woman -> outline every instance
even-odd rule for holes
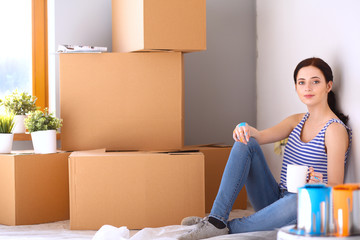
[[[187,225],[197,224],[194,229],[180,237],[180,239],[201,239],[231,233],[271,230],[296,223],[297,219],[297,195],[286,190],[286,174],[287,164],[307,165],[310,169],[309,183],[316,183],[321,182],[330,186],[342,184],[344,179],[344,171],[351,142],[351,129],[346,126],[348,117],[338,112],[335,106],[335,96],[332,91],[333,81],[332,71],[328,64],[319,58],[308,58],[299,63],[295,69],[294,76],[295,88],[300,99],[307,107],[308,112],[290,116],[273,127],[260,131],[244,123],[239,124],[233,132],[234,144],[224,171],[220,187],[209,217],[202,219],[198,217],[189,217],[184,219],[182,224]],[[289,138],[285,149],[280,184],[276,182],[269,169],[259,145],[276,142],[288,137]],[[251,216],[227,221],[234,202],[244,183],[250,201],[256,212]]]

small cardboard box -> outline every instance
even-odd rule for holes
[[[112,0],[112,48],[114,52],[150,51],[157,50],[168,50],[184,52],[190,52],[206,50],[206,0]]]
[[[205,216],[204,183],[204,157],[202,153],[166,153],[144,152],[127,152],[81,151],[72,153],[69,158],[70,184],[70,229],[91,230],[97,230],[106,223],[117,227],[126,226],[130,229],[141,229],[147,227],[159,227],[169,225],[178,225],[185,216]]]
[[[184,132],[183,114],[184,103],[183,58],[183,54],[178,52],[155,52],[153,53],[122,53],[80,54],[60,54],[60,95],[61,117],[65,123],[61,130],[61,145],[63,150],[70,151],[76,151],[103,148],[110,150],[154,150],[178,149],[183,146]]]
[[[207,213],[210,213],[212,206],[217,194],[219,188],[223,173],[225,167],[232,147],[228,146],[216,145],[202,146],[184,146],[184,149],[189,149],[197,150],[204,154],[205,160],[205,208]],[[240,192],[233,206],[233,209],[247,209],[247,196],[245,186]]]
[[[0,154],[0,224],[11,225],[23,225],[45,223],[69,219],[69,191],[68,168],[68,157],[71,153],[61,152],[53,154],[37,154],[20,152],[22,153],[4,154]]]

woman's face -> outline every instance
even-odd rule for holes
[[[297,75],[295,88],[300,99],[303,103],[309,106],[313,106],[320,103],[327,103],[327,96],[332,87],[332,81],[326,82],[325,77],[322,72],[322,71],[317,68],[313,66],[308,66],[300,69]]]

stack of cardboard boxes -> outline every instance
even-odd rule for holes
[[[97,229],[103,225],[126,226],[133,229],[178,224],[186,216],[204,216],[211,208],[229,152],[230,148],[212,148],[186,147],[187,151],[175,151],[184,149],[184,77],[183,56],[185,52],[202,51],[206,49],[206,0],[112,0],[112,48],[114,52],[97,54],[61,54],[60,59],[60,84],[61,116],[64,120],[62,131],[62,149],[75,152],[69,157],[70,181],[70,223],[72,229]],[[242,191],[240,204],[235,207],[246,208],[246,195]],[[223,154],[217,162],[211,162],[212,156]]]
[[[133,229],[179,224],[182,218],[191,215],[205,216],[204,155],[198,152],[168,153],[169,150],[180,150],[183,146],[184,136],[184,85],[183,52],[206,50],[206,0],[112,0],[113,53],[95,54],[60,54],[60,96],[61,116],[64,121],[61,141],[63,150],[77,151],[69,157],[70,183],[70,223],[72,229],[97,229],[106,224],[117,226],[126,226]],[[102,148],[113,152],[86,151]]]
[[[76,151],[71,153],[61,153],[65,158],[69,157],[69,180],[59,177],[58,180],[69,185],[69,191],[58,196],[54,194],[54,199],[70,197],[70,229],[98,229],[103,225],[126,226],[131,229],[179,224],[182,218],[189,216],[203,216],[211,209],[231,147],[209,146],[184,146],[184,79],[183,56],[185,52],[202,51],[206,49],[206,0],[113,0],[112,5],[113,53],[60,54],[60,97],[61,117],[64,121],[61,136],[62,151]],[[28,201],[30,195],[21,196],[11,186],[6,193],[11,200],[15,200],[15,205],[8,209],[7,222],[0,219],[4,224],[28,224],[36,222],[13,220],[14,216],[21,215],[21,207],[24,201]],[[10,169],[17,168],[25,156],[10,156],[7,161],[0,162]],[[69,215],[69,204],[63,209],[56,212],[68,214],[59,218],[41,218],[40,222],[66,219]],[[246,193],[243,189],[234,208],[246,208]],[[42,188],[39,182],[46,181],[50,177],[46,175],[35,182],[27,183]],[[62,192],[62,187],[53,184],[51,188]],[[17,172],[17,176],[5,176],[10,182],[22,172]],[[63,173],[68,170],[67,165],[58,169]],[[30,217],[34,217],[36,213],[22,211]],[[0,211],[5,211],[6,207],[2,207],[0,201]],[[41,206],[47,203],[37,200]],[[18,185],[17,190],[21,190],[25,188]],[[16,184],[23,182],[20,177]]]

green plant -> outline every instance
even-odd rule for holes
[[[286,145],[288,141],[288,138],[284,138],[286,139],[283,139],[279,141],[274,143],[274,150],[275,154],[280,155],[282,154],[282,150],[281,147]]]
[[[0,115],[0,133],[11,133],[12,130],[14,126],[14,114],[9,113],[7,114]]]
[[[47,108],[45,108],[44,112],[38,110],[30,113],[25,120],[25,126],[31,134],[31,132],[32,132],[48,130],[56,130],[62,126],[62,119],[57,118],[52,114],[54,113],[49,113]]]
[[[285,146],[287,144],[288,140],[288,138],[284,138],[286,139],[280,140],[280,144],[281,146]]]
[[[24,115],[30,112],[37,110],[37,108],[35,104],[36,100],[36,97],[33,97],[25,92],[23,92],[19,93],[17,89],[12,92],[12,94],[8,95],[2,100],[0,100],[0,105],[3,105],[8,112],[12,112],[16,115]]]

